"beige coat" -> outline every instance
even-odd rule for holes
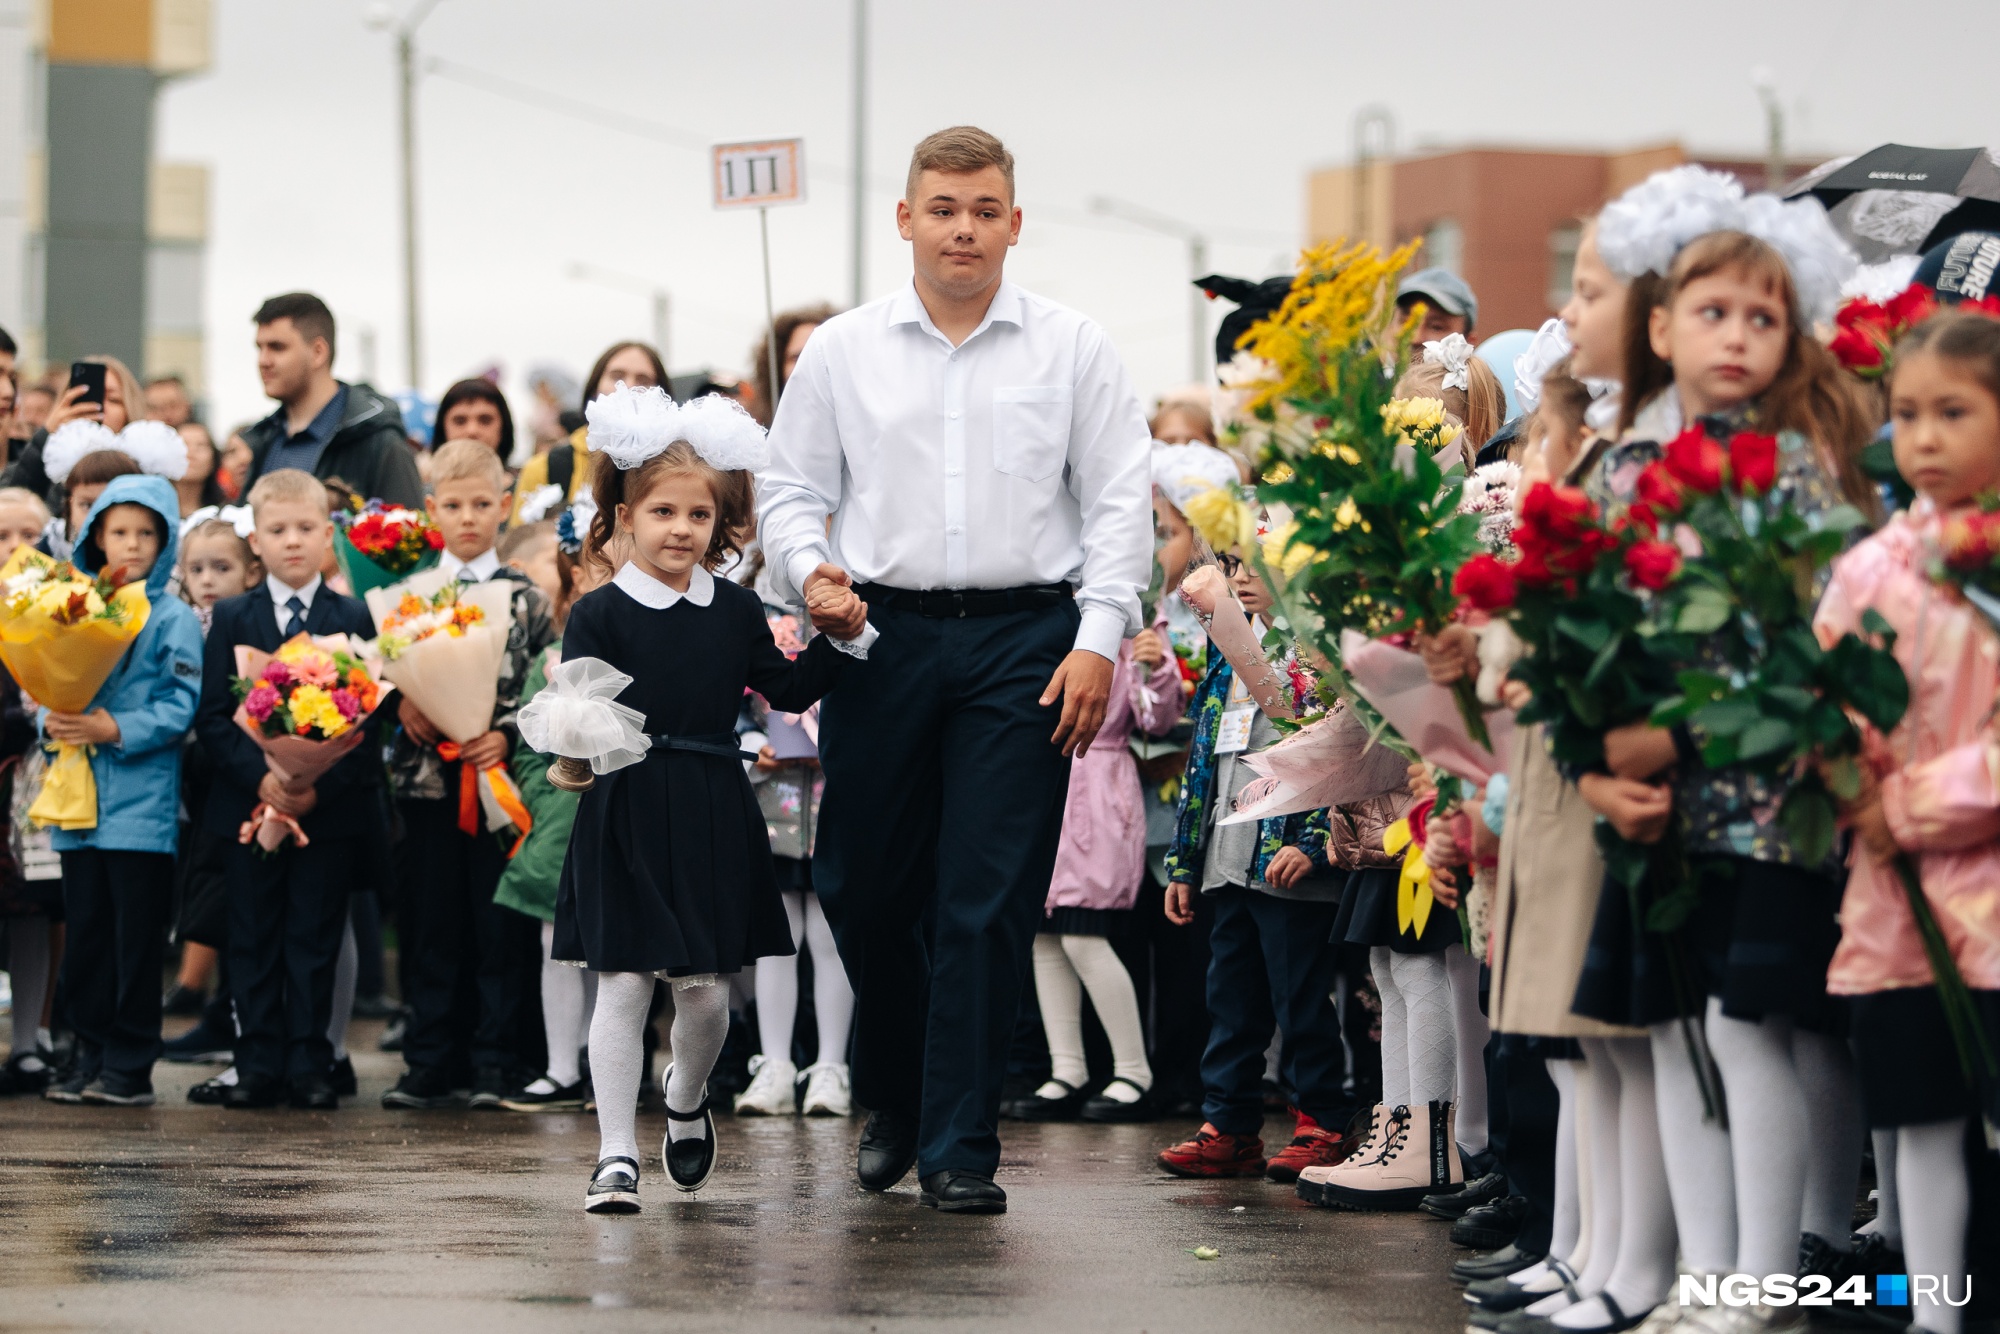
[[[1515,728],[1508,768],[1509,786],[1491,919],[1491,1020],[1494,1031],[1548,1037],[1644,1036],[1646,1030],[1617,1027],[1572,1014],[1571,1006],[1593,925],[1604,874],[1594,835],[1594,814],[1573,783],[1564,780],[1546,749],[1541,726]]]

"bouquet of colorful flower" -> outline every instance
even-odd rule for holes
[[[394,687],[378,683],[380,664],[365,646],[344,635],[316,636],[300,633],[269,654],[241,645],[235,647],[237,673],[231,687],[239,703],[234,720],[263,750],[269,771],[290,789],[302,792],[365,739],[367,723]],[[304,845],[308,839],[293,818],[261,802],[239,831],[240,842],[256,841],[264,853],[274,852],[289,837]]]
[[[359,511],[341,511],[334,516],[336,558],[355,596],[361,596],[433,566],[444,547],[443,536],[424,513],[369,500]]]
[[[459,760],[459,747],[488,732],[497,696],[498,679],[512,622],[512,583],[501,579],[466,586],[431,568],[397,585],[370,590],[364,595],[379,632],[373,647],[383,660],[382,677],[396,685],[448,740],[438,750],[447,763]],[[468,834],[477,832],[479,810],[483,805],[489,829],[515,826],[524,837],[533,823],[504,764],[462,774],[460,825]]]
[[[24,544],[0,569],[0,659],[25,693],[43,708],[66,713],[83,713],[146,624],[151,610],[142,582],[121,585],[121,570],[89,576],[67,561],[57,561]],[[87,747],[63,742],[55,746],[43,787],[29,814],[35,824],[73,830],[97,827],[97,795]]]

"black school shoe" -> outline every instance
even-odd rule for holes
[[[351,1057],[341,1057],[334,1062],[331,1068],[329,1077],[336,1095],[342,1097],[354,1097],[358,1092],[358,1084]]]
[[[872,1192],[885,1191],[899,1183],[915,1163],[919,1125],[918,1116],[877,1108],[868,1117],[857,1149],[856,1174],[862,1189]]]
[[[1454,1263],[1450,1271],[1451,1280],[1462,1285],[1483,1279],[1503,1277],[1528,1267],[1545,1259],[1543,1255],[1523,1250],[1512,1242],[1496,1251],[1467,1258]]]
[[[38,1053],[24,1052],[9,1059],[0,1069],[0,1096],[41,1093],[56,1080],[54,1068]]]
[[[1049,1079],[1043,1085],[1053,1084],[1065,1091],[1052,1099],[1036,1091],[1015,1099],[1008,1106],[1005,1114],[1012,1119],[1039,1122],[1067,1121],[1076,1119],[1084,1103],[1083,1092],[1061,1080]]]
[[[43,1089],[42,1096],[47,1100],[69,1104],[79,1104],[83,1101],[82,1092],[98,1075],[98,1071],[77,1067],[59,1075]]]
[[[476,1071],[472,1091],[468,1103],[470,1108],[480,1110],[498,1110],[509,1090],[516,1085],[502,1066],[483,1066]]]
[[[139,1074],[104,1071],[80,1089],[79,1098],[80,1102],[111,1106],[132,1107],[152,1106],[156,1100],[149,1074]]]
[[[188,1101],[197,1105],[220,1106],[224,1104],[226,1092],[237,1083],[237,1073],[233,1066],[222,1074],[192,1086],[187,1093]]]
[[[696,1192],[711,1175],[716,1157],[716,1134],[709,1093],[705,1085],[701,1104],[691,1111],[677,1111],[664,1099],[665,1089],[674,1068],[670,1062],[661,1080],[665,1113],[670,1122],[703,1122],[703,1137],[674,1140],[669,1133],[663,1142],[663,1157],[669,1177],[676,1188],[686,1193]]]
[[[575,1112],[585,1110],[587,1086],[582,1079],[567,1087],[557,1087],[545,1076],[540,1076],[527,1085],[506,1095],[498,1104],[503,1109],[516,1112]]]
[[[449,1076],[439,1069],[431,1067],[413,1067],[406,1070],[396,1084],[382,1094],[381,1103],[384,1108],[428,1110],[457,1106],[461,1099]]]
[[[1107,1124],[1149,1122],[1154,1119],[1155,1113],[1149,1093],[1132,1082],[1121,1077],[1115,1077],[1104,1086],[1108,1089],[1113,1084],[1123,1084],[1138,1093],[1138,1097],[1128,1103],[1106,1096],[1103,1091],[1085,1101],[1079,1111],[1080,1118],[1087,1122]]]
[[[1006,1193],[987,1176],[972,1171],[948,1169],[921,1178],[919,1202],[922,1207],[935,1209],[942,1213],[981,1214],[1000,1214],[1006,1212]]]
[[[1524,1196],[1504,1196],[1494,1202],[1471,1209],[1454,1223],[1449,1238],[1455,1245],[1477,1250],[1490,1250],[1508,1245],[1517,1238],[1526,1219],[1529,1203]]]
[[[593,1173],[585,1195],[585,1211],[591,1213],[624,1214],[638,1213],[641,1207],[638,1185],[639,1164],[632,1159],[621,1155],[600,1160]]]
[[[1473,1209],[1493,1202],[1508,1195],[1505,1174],[1495,1171],[1467,1181],[1459,1190],[1426,1195],[1418,1206],[1419,1210],[1433,1216],[1456,1221]]]

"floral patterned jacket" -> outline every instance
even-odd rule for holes
[[[1711,770],[1700,765],[1699,754],[1703,739],[1697,728],[1687,725],[1675,729],[1676,748],[1681,757],[1674,780],[1675,803],[1688,856],[1725,855],[1798,866],[1804,862],[1777,817],[1790,784],[1737,766]],[[1639,472],[1664,454],[1664,443],[1682,430],[1677,398],[1671,387],[1642,408],[1628,434],[1607,452],[1585,480],[1585,490],[1602,505],[1619,508],[1632,500]],[[1794,511],[1808,515],[1827,512],[1843,502],[1835,482],[1822,465],[1816,448],[1808,438],[1790,431],[1779,433],[1779,470],[1774,489]],[[1718,440],[1756,426],[1754,408],[1702,419]],[[1727,670],[1727,664],[1705,650],[1696,664],[1707,670]],[[1838,868],[1838,855],[1832,854],[1816,868],[1833,874]],[[1820,572],[1817,588],[1823,592],[1829,571]]]
[[[1220,652],[1211,654],[1209,664],[1186,713],[1193,722],[1193,735],[1177,804],[1175,834],[1164,863],[1169,883],[1201,884],[1210,805],[1217,799],[1215,746],[1218,729],[1233,679],[1233,670]],[[1315,872],[1328,871],[1327,849],[1328,821],[1326,810],[1318,810],[1259,821],[1256,853],[1250,874],[1259,881],[1273,856],[1285,846],[1296,846],[1312,860]]]
[[[522,572],[503,565],[493,577],[514,583],[511,600],[511,624],[498,678],[498,688],[491,727],[507,734],[511,747],[520,743],[515,721],[532,665],[556,638],[551,604],[542,592]],[[390,773],[395,798],[440,800],[446,797],[445,766],[435,747],[419,744],[404,730],[398,727],[391,746]]]

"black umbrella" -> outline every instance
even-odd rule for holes
[[[1920,253],[1964,231],[2000,229],[2000,162],[1988,148],[1936,149],[1886,144],[1854,157],[1833,160],[1811,171],[1786,190],[1787,198],[1811,195],[1826,205],[1831,219],[1864,263],[1878,263],[1893,256]]]
[[[1275,277],[1259,281],[1212,274],[1196,279],[1194,283],[1212,299],[1221,298],[1238,303],[1238,309],[1227,314],[1221,322],[1214,342],[1217,367],[1227,367],[1236,354],[1238,340],[1257,322],[1266,318],[1280,306],[1291,289],[1293,279],[1289,276]]]

